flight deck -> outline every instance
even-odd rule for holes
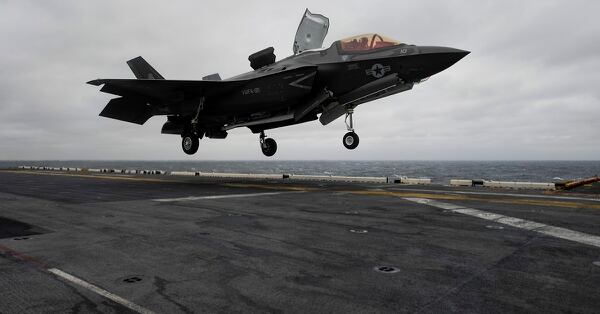
[[[568,193],[558,191],[491,189],[479,187],[289,180],[273,178],[257,179],[77,172],[7,169],[0,171],[0,313],[125,313],[269,313],[423,313],[456,312],[465,313],[550,312],[600,313],[600,197],[592,192]]]

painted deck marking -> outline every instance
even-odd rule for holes
[[[496,222],[502,224],[559,238],[576,242],[593,246],[600,248],[600,237],[560,227],[557,227],[523,219],[503,215],[453,204],[422,198],[404,198],[406,200],[435,207],[470,216]]]
[[[445,194],[439,193],[412,192],[390,191],[379,191],[360,190],[356,191],[350,191],[350,193],[360,195],[387,196],[391,196],[405,198],[412,198],[433,199],[453,201],[478,201],[495,203],[534,206],[545,206],[554,207],[575,208],[600,209],[600,203],[590,204],[572,201],[564,201],[536,199],[516,198],[512,199],[506,198],[482,198],[464,195],[460,195],[452,193]]]
[[[83,280],[72,275],[55,268],[50,268],[48,271],[72,283],[82,287],[113,301],[126,307],[136,312],[144,314],[154,314],[154,312],[107,291]]]
[[[475,195],[498,196],[506,196],[522,198],[533,198],[546,199],[569,200],[576,200],[596,202],[600,202],[600,198],[580,197],[571,196],[549,195],[542,195],[524,194],[514,193],[492,192],[470,191],[446,190],[421,189],[415,188],[407,189],[409,188],[390,188],[390,190],[397,191],[411,192],[415,191],[424,192],[429,192],[439,194],[454,194]]]
[[[193,196],[177,198],[153,199],[153,201],[162,202],[184,201],[188,201],[208,199],[221,199],[232,198],[253,197],[275,195],[295,193],[302,193],[302,191],[287,191],[285,192],[274,192],[256,193],[234,194],[220,195],[198,196]]]

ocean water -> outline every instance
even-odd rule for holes
[[[600,175],[600,161],[108,161],[74,160],[65,161],[48,160],[44,161],[0,161],[0,168],[16,167],[22,165],[35,166],[98,168],[125,169],[137,169],[177,171],[225,172],[248,173],[278,173],[324,175],[373,176],[428,178],[437,183],[447,183],[452,178],[497,180],[498,181],[524,181],[553,182],[568,179],[576,179]]]

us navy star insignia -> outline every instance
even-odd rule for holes
[[[391,66],[383,66],[382,64],[376,63],[371,68],[366,70],[366,75],[371,75],[375,78],[380,78],[384,76],[385,74],[391,70]]]

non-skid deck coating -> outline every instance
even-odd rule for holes
[[[240,312],[347,313],[458,312],[462,313],[551,312],[600,313],[600,247],[593,245],[600,236],[600,203],[597,199],[494,190],[460,189],[432,186],[424,187],[306,182],[220,180],[161,176],[94,175],[24,171],[0,171],[0,228],[11,223],[14,231],[0,241],[0,313],[92,312],[115,313],[185,313]],[[561,238],[523,227],[522,220],[573,232],[589,242]],[[476,216],[482,213],[517,219],[495,221]],[[501,222],[520,221],[512,225]]]

